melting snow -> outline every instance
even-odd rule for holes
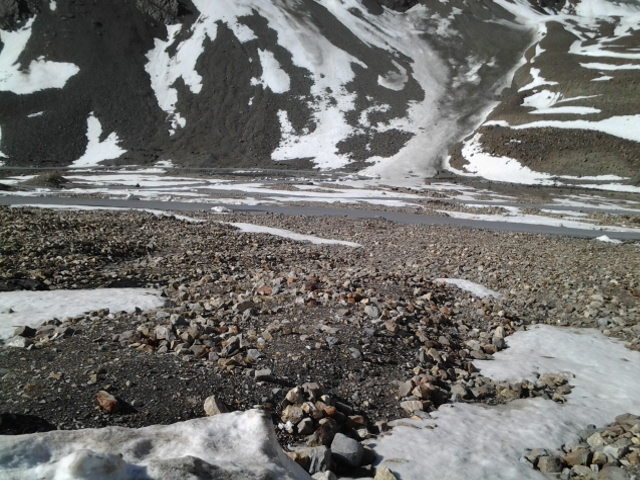
[[[580,430],[591,424],[602,426],[613,421],[615,416],[625,413],[640,414],[640,381],[640,353],[633,351],[593,330],[561,329],[548,326],[537,326],[528,331],[519,332],[507,338],[509,348],[494,355],[494,360],[474,362],[482,374],[498,380],[535,379],[535,373],[562,373],[572,376],[570,382],[574,387],[565,405],[538,398],[517,400],[508,404],[492,407],[474,404],[456,404],[440,407],[433,415],[433,420],[404,422],[412,425],[395,427],[389,435],[381,437],[374,449],[382,458],[381,463],[404,478],[447,479],[491,478],[497,480],[544,478],[521,459],[529,448],[559,448],[562,444],[575,441]]]
[[[86,312],[99,310],[107,308],[112,311],[134,311],[137,306],[143,310],[154,309],[163,306],[164,302],[158,290],[137,288],[105,288],[104,289],[82,290],[13,291],[9,292],[0,292],[0,338],[5,339],[11,336],[15,327],[25,325],[36,327],[48,320],[55,318],[61,319],[80,315]]]
[[[101,161],[118,158],[127,151],[119,147],[119,138],[115,132],[110,133],[105,139],[101,141],[102,131],[102,127],[100,122],[92,111],[87,119],[87,145],[85,153],[78,159],[72,163],[72,167],[84,167],[97,166]]]

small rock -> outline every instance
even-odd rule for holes
[[[264,369],[259,369],[255,370],[254,377],[256,381],[266,380],[270,379],[272,375],[272,373],[271,369],[266,368]]]
[[[120,404],[118,400],[112,395],[106,391],[102,390],[96,393],[96,399],[101,408],[105,411],[110,414],[116,413],[120,408]]]
[[[353,467],[357,467],[361,465],[364,450],[361,444],[357,441],[341,433],[337,433],[334,437],[331,446],[331,451],[334,458],[341,462]]]
[[[337,480],[336,476],[333,472],[329,471],[325,471],[323,472],[318,472],[312,475],[311,478],[315,480]]]
[[[605,466],[599,473],[598,480],[629,480],[630,478],[629,474],[625,472],[622,468],[615,466]]]
[[[371,305],[367,305],[364,310],[365,314],[371,318],[374,319],[378,318],[380,315],[379,309],[375,306]]]
[[[331,469],[332,465],[331,451],[325,446],[318,446],[314,447],[295,448],[295,454],[304,459],[305,467],[308,472],[312,475],[319,472],[323,472]]]
[[[398,393],[401,398],[406,397],[410,394],[414,386],[413,382],[409,380],[400,384]]]
[[[16,328],[14,332],[14,336],[24,337],[27,338],[31,338],[35,336],[37,332],[37,330],[28,326],[21,326]]]
[[[601,447],[605,444],[604,440],[602,436],[598,431],[587,438],[587,443],[593,448]]]
[[[314,426],[313,421],[311,418],[305,418],[302,420],[296,425],[298,433],[302,435],[308,435],[312,434],[314,430]]]
[[[30,346],[34,342],[29,338],[20,336],[16,336],[8,340],[4,344],[4,346],[16,348],[26,348]]]
[[[224,403],[215,396],[212,395],[207,398],[204,403],[203,407],[205,412],[207,416],[213,416],[218,415],[222,413],[226,413],[228,410]]]
[[[303,389],[300,387],[295,387],[290,390],[286,393],[285,399],[291,404],[298,404],[302,402],[303,400]]]
[[[578,447],[573,450],[565,455],[564,460],[565,463],[570,466],[583,465],[589,465],[589,457],[592,455],[589,449],[585,447]]]
[[[597,473],[592,470],[588,467],[584,465],[576,465],[572,467],[571,472],[573,475],[578,477],[584,480],[597,480]]]
[[[375,475],[374,480],[397,480],[397,478],[387,467],[383,466],[383,467],[377,469]]]
[[[537,467],[542,473],[560,473],[563,469],[561,460],[557,457],[553,456],[542,456],[538,458]]]
[[[422,411],[423,409],[423,405],[421,401],[413,400],[410,400],[406,401],[400,402],[400,405],[402,409],[411,414],[418,411]]]
[[[304,411],[299,407],[295,405],[288,405],[282,412],[281,418],[282,422],[290,422],[293,424],[298,424],[303,420],[304,416]]]

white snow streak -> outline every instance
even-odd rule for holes
[[[289,230],[262,226],[253,224],[236,222],[223,222],[236,228],[245,233],[262,233],[275,236],[303,242],[309,242],[318,245],[335,245],[346,246],[354,248],[361,247],[361,245],[353,242],[330,239],[323,238],[311,235],[300,234]]]

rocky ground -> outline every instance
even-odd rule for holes
[[[374,476],[370,455],[355,441],[388,429],[388,421],[410,415],[424,416],[441,404],[453,401],[498,403],[537,395],[563,403],[571,393],[571,380],[558,375],[542,375],[537,382],[503,383],[479,375],[472,363],[506,347],[505,336],[532,323],[594,327],[627,343],[630,349],[640,349],[640,256],[637,244],[610,245],[598,241],[444,227],[398,225],[382,220],[196,214],[205,222],[196,223],[139,212],[70,212],[0,208],[0,290],[154,286],[163,290],[167,303],[161,310],[131,313],[99,311],[75,318],[55,320],[35,331],[23,329],[0,350],[0,432],[13,434],[55,428],[65,429],[113,425],[138,426],[179,421],[227,410],[244,410],[258,405],[271,413],[282,444],[311,472],[327,468],[332,448],[336,471]],[[260,234],[244,234],[219,220],[249,222],[362,244],[362,248],[316,245]],[[472,280],[501,293],[501,298],[480,298],[432,280],[440,276]],[[637,460],[637,435],[632,424],[627,452]],[[609,459],[595,468],[621,466],[631,472],[620,459]]]

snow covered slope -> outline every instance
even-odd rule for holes
[[[624,177],[634,177],[636,185],[640,180],[640,92],[638,85],[640,70],[640,3],[631,1],[584,0],[567,4],[561,11],[551,16],[533,12],[526,5],[504,1],[499,2],[512,12],[523,26],[537,32],[537,39],[526,54],[525,62],[516,72],[510,89],[504,93],[502,100],[477,131],[452,152],[451,169],[463,174],[477,174],[493,180],[534,184],[575,183],[600,177],[604,181],[619,182],[626,179],[603,176],[614,174]]]
[[[612,3],[607,0],[582,0],[575,12],[560,9],[564,1],[490,0],[188,0],[84,2],[69,0],[55,2],[6,0],[7,5],[28,3],[29,9],[0,11],[1,43],[0,68],[0,161],[7,166],[90,166],[106,164],[148,164],[167,159],[178,165],[204,167],[320,168],[358,170],[390,179],[434,175],[451,146],[481,123],[537,33],[541,39],[548,23],[563,25],[570,34],[581,35],[585,25],[597,24]],[[532,92],[524,107],[552,128],[582,128],[593,116],[597,129],[609,132],[620,122],[635,122],[635,110],[605,117],[596,101],[574,104],[566,100],[580,95],[551,91],[552,100],[543,101],[544,92]],[[601,79],[588,84],[597,89],[612,83],[602,80],[601,54],[605,50],[620,64],[613,73],[635,76],[634,52],[612,56],[610,45],[575,42],[566,47],[577,57],[593,55],[580,66]],[[621,39],[638,24],[625,15],[612,35]],[[539,115],[580,115],[580,123],[561,123]],[[546,80],[532,68],[531,90]],[[634,149],[638,139],[623,137]]]

